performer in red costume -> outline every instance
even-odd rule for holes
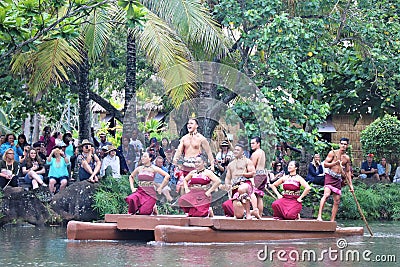
[[[253,177],[255,173],[255,168],[252,161],[244,156],[243,145],[237,144],[234,149],[233,154],[234,152],[235,159],[228,164],[227,169],[227,173],[225,179],[225,184],[220,186],[221,189],[232,193],[231,194],[230,199],[221,204],[226,216],[231,217],[233,216],[239,219],[246,217],[246,219],[252,219],[252,215],[259,219],[261,218],[257,205],[257,199],[254,193],[254,181]],[[253,211],[250,213],[250,202],[253,207]]]
[[[220,185],[221,181],[211,170],[205,169],[205,160],[201,156],[197,156],[195,160],[195,168],[197,169],[192,171],[185,177],[184,182],[185,194],[181,196],[178,202],[183,211],[188,214],[189,217],[204,217],[208,216],[212,218],[213,214],[212,208],[210,207],[211,201],[211,193]]]
[[[309,192],[311,188],[308,184],[302,177],[297,174],[297,169],[299,168],[299,164],[294,161],[289,161],[288,167],[289,175],[284,176],[272,184],[270,186],[273,191],[277,195],[278,199],[272,203],[273,215],[274,218],[279,219],[294,220],[299,218],[300,212],[302,208],[302,203],[303,199]],[[282,184],[284,190],[281,195],[277,189],[277,187]],[[304,190],[300,195],[300,186],[304,186]]]
[[[129,178],[130,186],[132,190],[132,194],[128,196],[125,200],[128,205],[128,213],[131,214],[150,215],[157,212],[155,206],[157,198],[154,180],[155,173],[158,173],[164,176],[164,179],[160,186],[157,189],[158,194],[161,194],[162,190],[168,183],[170,175],[164,171],[160,168],[151,164],[150,158],[149,154],[146,152],[142,154],[142,166],[138,166],[132,173]],[[138,179],[138,188],[134,188],[134,179],[136,175]]]

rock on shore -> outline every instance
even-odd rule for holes
[[[31,224],[40,226],[46,224],[66,222],[70,220],[89,221],[98,220],[99,214],[92,208],[93,200],[93,196],[98,184],[94,184],[86,181],[76,182],[70,185],[63,191],[53,196],[50,193],[48,187],[40,187],[34,190],[26,191],[22,188],[18,187],[17,188],[7,187],[3,192],[3,196],[0,201],[0,226],[8,223],[21,222],[27,222]]]

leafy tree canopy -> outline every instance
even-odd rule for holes
[[[382,118],[377,119],[363,130],[360,138],[364,154],[371,153],[375,154],[378,158],[380,157],[384,157],[388,158],[390,162],[397,163],[399,159],[400,155],[400,121],[397,117],[393,116],[387,114]]]
[[[245,1],[222,0],[208,2],[214,9],[215,18],[225,27],[226,31],[235,42],[233,49],[239,59],[239,67],[255,81],[273,107],[274,116],[278,129],[278,138],[306,148],[314,149],[318,143],[317,125],[323,121],[329,113],[352,112],[357,117],[370,111],[375,116],[380,116],[385,113],[398,114],[400,110],[398,105],[400,94],[398,87],[399,51],[399,21],[397,4],[392,1],[282,1],[278,0],[268,1]]]

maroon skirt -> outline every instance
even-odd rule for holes
[[[342,179],[340,178],[334,177],[326,173],[325,175],[325,179],[324,186],[328,188],[334,193],[340,195],[341,195]]]
[[[208,216],[208,214],[211,202],[211,196],[207,197],[205,194],[206,191],[204,189],[196,188],[192,188],[190,192],[181,196],[179,199],[178,203],[181,209],[191,217],[204,217]]]
[[[268,180],[268,176],[265,174],[257,174],[256,176],[255,174],[254,181],[255,185],[254,189],[254,193],[259,196],[262,197],[265,195],[264,188],[265,190],[265,186]]]
[[[233,200],[231,199],[227,200],[222,204],[222,207],[224,211],[225,216],[228,217],[234,217]]]
[[[127,197],[125,199],[128,205],[128,211],[130,214],[151,215],[153,211],[154,206],[156,203],[157,198],[156,193],[154,187],[138,187],[137,191],[133,193]]]
[[[298,218],[298,214],[300,213],[302,208],[302,204],[296,200],[300,196],[290,195],[284,195],[283,198],[277,200],[272,203],[273,215],[274,218],[289,220],[294,220]]]

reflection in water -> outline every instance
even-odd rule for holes
[[[247,243],[217,244],[165,244],[156,242],[140,243],[129,241],[70,241],[66,239],[66,229],[61,227],[49,228],[10,226],[0,228],[1,249],[0,260],[0,266],[149,266],[238,266],[242,265],[251,266],[378,266],[376,262],[354,261],[345,261],[346,252],[357,252],[362,253],[368,249],[373,253],[369,256],[372,260],[377,255],[396,255],[396,261],[400,261],[400,253],[398,253],[398,246],[400,239],[400,222],[370,223],[374,231],[374,237],[369,237],[367,233],[364,237],[348,237],[343,240],[335,239],[302,240]],[[323,251],[329,249],[337,254],[342,253],[342,259],[332,260],[326,252],[322,260],[319,260]],[[315,252],[316,258],[301,258],[303,252],[310,257],[311,251]],[[394,266],[393,259],[388,263],[380,266]],[[278,259],[278,253],[283,253],[282,259]],[[357,222],[349,222],[353,225],[362,225]],[[338,245],[344,245],[342,249],[338,249]],[[263,251],[268,253],[262,255]],[[298,259],[295,261],[289,258]]]

